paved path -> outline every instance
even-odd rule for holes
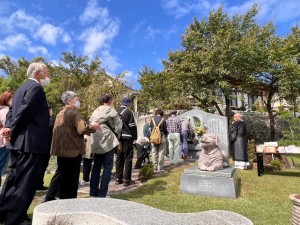
[[[136,181],[135,182],[135,184],[131,185],[126,187],[121,184],[122,185],[116,185],[115,183],[115,179],[111,179],[108,190],[108,195],[110,195],[122,193],[127,193],[132,191],[143,185],[138,179],[139,170],[133,169],[132,172],[132,180]],[[176,167],[170,165],[170,162],[167,157],[165,157],[164,166],[165,172],[158,174],[154,174],[154,177],[160,176],[163,174],[168,173],[169,170]],[[83,185],[79,185],[79,191],[78,189],[79,194],[85,194],[89,195],[89,183]],[[181,158],[177,167],[185,164],[192,163],[192,161],[190,161],[184,162]]]

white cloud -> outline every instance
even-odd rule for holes
[[[85,44],[84,45],[84,54],[87,55],[91,56],[99,49],[103,48],[105,43],[106,38],[105,33],[94,28],[89,29],[85,30],[85,32],[80,35],[80,39],[83,40],[84,40]]]
[[[35,54],[36,56],[39,52],[40,53],[43,55],[47,55],[48,53],[48,51],[45,47],[41,46],[30,46],[32,47],[28,47],[28,51],[31,53]]]
[[[69,34],[65,33],[62,38],[63,43],[70,43],[71,41],[71,36],[70,38]]]
[[[103,62],[103,66],[109,71],[111,72],[108,72],[113,74],[116,71],[121,67],[121,65],[118,60],[116,56],[111,55],[110,51],[106,50],[105,50],[101,52],[100,57]]]
[[[136,24],[132,30],[130,31],[131,35],[134,35],[140,31],[145,24],[146,22],[147,21],[143,20],[141,21],[137,24]]]
[[[108,51],[110,46],[111,42],[118,33],[119,31],[119,20],[110,17],[107,8],[102,8],[97,6],[97,2],[94,0],[88,2],[87,6],[84,11],[84,13],[80,16],[80,20],[85,23],[93,21],[95,22],[84,30],[82,32],[79,36],[79,40],[84,42],[83,50],[83,54],[91,57],[95,55],[98,51]],[[98,16],[88,16],[87,12],[96,14]]]
[[[1,25],[4,25],[7,30],[5,31],[14,31],[16,28],[25,30],[34,31],[40,24],[40,18],[34,17],[26,14],[24,10],[18,10],[15,12],[7,18],[1,18],[3,19],[1,23]]]
[[[267,1],[263,0],[249,0],[240,5],[236,6],[229,7],[228,10],[230,12],[234,11],[237,12],[245,12],[250,9],[253,5],[255,3],[259,4],[258,5],[259,9],[258,19],[261,21],[268,21],[272,20],[279,23],[294,20],[299,20],[300,12],[299,10],[294,10],[300,8],[300,1],[292,0],[287,0],[283,1],[279,0],[271,0]]]
[[[173,26],[167,30],[164,35],[164,39],[168,40],[173,36],[177,35],[179,31],[179,29],[175,26]]]
[[[177,0],[162,0],[161,3],[162,8],[166,11],[166,13],[178,19],[190,13],[203,14],[209,12],[211,9],[219,7],[220,5],[219,1],[213,1],[216,2],[205,0],[187,0],[183,1]]]
[[[146,30],[146,34],[145,39],[149,40],[149,39],[153,41],[156,37],[161,31],[159,29],[155,29],[150,26],[147,26],[145,32]]]
[[[15,49],[22,47],[24,47],[30,45],[30,42],[28,38],[23,34],[18,34],[14,35],[10,35],[8,36],[0,42],[0,50]]]
[[[109,14],[107,8],[102,8],[97,6],[97,1],[95,0],[90,0],[87,4],[87,6],[84,11],[80,18],[79,18],[81,23],[84,24],[90,23],[94,21],[100,20],[104,20],[102,21],[105,25],[107,22],[107,18],[109,18]]]
[[[38,30],[36,34],[36,38],[41,38],[43,42],[47,43],[48,44],[55,45],[58,37],[62,35],[63,34],[63,30],[61,27],[57,27],[52,25],[48,23],[43,25],[38,29]]]

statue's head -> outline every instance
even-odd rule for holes
[[[201,145],[202,147],[206,147],[213,148],[219,145],[219,139],[217,134],[209,133],[204,134],[201,138]]]

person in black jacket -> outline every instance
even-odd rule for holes
[[[137,127],[135,121],[134,114],[129,108],[131,104],[131,99],[124,97],[121,102],[121,107],[117,110],[122,120],[123,124],[120,141],[121,147],[121,151],[118,152],[116,160],[116,184],[122,184],[122,182],[125,187],[131,185],[135,183],[131,178],[132,170],[133,148],[134,143],[137,139]]]
[[[11,151],[11,164],[9,173],[2,189],[0,201],[0,222],[6,225],[25,224],[32,224],[27,215],[27,211],[34,197],[40,179],[42,179],[44,171],[42,169],[48,157],[50,145],[49,118],[48,106],[43,86],[47,85],[50,81],[48,69],[46,65],[42,63],[31,63],[27,70],[27,75],[29,79],[21,86],[17,90],[13,99],[11,116],[6,122],[6,126],[9,130],[10,141],[8,144]]]
[[[248,152],[247,147],[246,129],[246,125],[241,119],[241,115],[237,113],[235,114],[234,115],[234,121],[232,125],[231,134],[231,142],[233,143],[234,151],[233,157],[234,159],[235,164],[235,168],[243,169],[247,169],[247,167],[249,164]]]

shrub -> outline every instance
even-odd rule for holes
[[[270,165],[274,171],[280,171],[281,169],[281,162],[277,159],[273,160],[270,162]]]
[[[258,108],[254,105],[251,106],[251,111],[256,111],[257,109]]]
[[[238,109],[241,111],[246,111],[246,107],[243,105]]]
[[[140,181],[143,182],[144,182],[153,177],[153,164],[145,164],[141,169],[138,176]]]
[[[282,112],[283,110],[284,112],[284,106],[280,106],[282,105],[278,106],[278,111]]]
[[[256,160],[256,153],[255,155],[256,149],[255,140],[252,139],[248,141],[248,154],[250,164],[251,162],[255,162]]]

